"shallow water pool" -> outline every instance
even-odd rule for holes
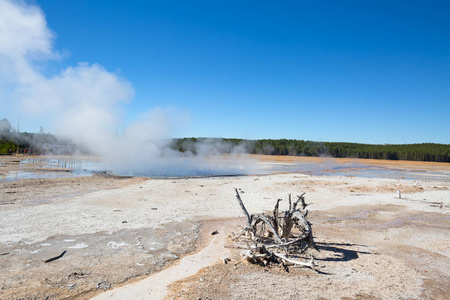
[[[405,168],[371,165],[357,162],[351,163],[335,163],[333,159],[322,162],[304,161],[274,162],[254,159],[218,158],[205,159],[187,158],[159,161],[157,163],[136,169],[116,168],[97,159],[89,158],[63,157],[48,157],[28,158],[24,157],[7,162],[2,162],[0,166],[0,182],[39,178],[50,178],[69,177],[90,176],[99,172],[106,172],[117,175],[162,178],[203,177],[216,176],[265,175],[279,173],[294,173],[319,176],[348,176],[368,178],[383,178],[417,180],[429,180],[450,181],[450,164],[448,171],[433,171],[422,169]],[[2,169],[10,170],[2,173]]]

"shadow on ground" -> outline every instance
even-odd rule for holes
[[[315,260],[320,261],[338,261],[345,262],[353,260],[358,259],[360,254],[378,255],[377,253],[365,251],[351,250],[342,247],[368,247],[364,245],[345,243],[346,244],[340,243],[315,243],[319,251],[328,251],[334,253],[334,257],[315,258]]]

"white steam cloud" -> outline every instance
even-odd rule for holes
[[[54,49],[55,34],[48,28],[44,14],[40,8],[21,1],[0,0],[0,105],[7,111],[17,110],[24,114],[44,119],[53,126],[53,131],[63,135],[86,147],[91,151],[107,160],[115,170],[122,173],[152,175],[190,175],[236,173],[245,173],[244,168],[248,170],[249,164],[230,167],[230,162],[211,164],[211,160],[203,158],[216,153],[214,145],[201,145],[197,152],[201,155],[194,158],[171,150],[166,146],[173,126],[172,121],[173,110],[157,108],[142,114],[142,118],[129,126],[121,136],[117,134],[123,112],[123,106],[133,98],[134,92],[132,84],[98,64],[91,64],[84,62],[65,68],[55,75],[47,76],[39,68],[50,60],[61,59],[61,55]]]

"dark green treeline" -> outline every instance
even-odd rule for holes
[[[400,160],[426,161],[441,162],[450,162],[450,145],[446,144],[424,143],[420,144],[380,145],[353,143],[335,142],[319,142],[299,140],[280,139],[274,140],[270,139],[258,140],[228,139],[184,138],[182,139],[174,139],[170,145],[170,148],[183,152],[189,151],[195,154],[202,148],[210,148],[219,153],[244,152],[254,154],[277,155],[310,156],[330,156],[340,158],[354,158]],[[0,154],[18,153],[27,148],[31,149],[33,153],[46,153],[51,145],[67,144],[67,141],[59,141],[54,135],[48,134],[22,133],[8,132],[7,134],[0,132]]]
[[[272,140],[272,139],[254,140],[228,139],[182,138],[184,139],[175,139],[171,147],[182,152],[187,151],[196,152],[196,144],[202,143],[211,144],[221,142],[216,147],[220,152],[227,153],[231,152],[238,147],[248,153],[254,154],[277,155],[310,156],[330,156],[340,158],[386,159],[391,160],[408,160],[421,161],[450,162],[450,144],[421,143],[423,144],[380,145],[338,142],[319,142],[299,140],[283,139]]]
[[[28,153],[38,154],[42,154],[44,149],[47,148],[47,145],[53,145],[59,142],[57,138],[53,134],[37,133],[30,133],[4,132],[0,132],[0,154],[5,154],[24,153],[25,150]]]

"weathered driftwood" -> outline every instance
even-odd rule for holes
[[[245,249],[243,256],[247,261],[265,266],[270,263],[277,263],[282,265],[286,268],[287,265],[294,265],[308,267],[314,269],[314,262],[312,257],[308,262],[299,261],[299,255],[303,254],[309,247],[315,247],[311,225],[306,218],[307,214],[304,193],[299,196],[296,201],[292,202],[291,195],[289,195],[289,205],[288,210],[280,212],[279,205],[282,199],[278,199],[271,215],[260,214],[254,215],[249,214],[240,196],[238,189],[235,189],[237,200],[247,220],[246,226],[237,234],[232,237],[235,244],[225,246],[229,248]],[[302,207],[298,207],[300,202]]]
[[[44,263],[48,263],[59,259],[61,258],[66,254],[66,250],[64,251],[59,255],[51,258],[44,261]]]
[[[236,195],[238,202],[239,203],[242,210],[247,219],[247,224],[250,229],[252,222],[252,217],[254,216],[250,216],[244,205],[242,200],[237,189],[235,189],[236,193]]]
[[[303,262],[296,260],[290,259],[286,257],[285,256],[274,252],[273,255],[274,255],[286,261],[286,262],[293,263],[293,264],[308,267],[314,269],[315,265],[314,264],[313,257],[311,257],[309,262]]]

